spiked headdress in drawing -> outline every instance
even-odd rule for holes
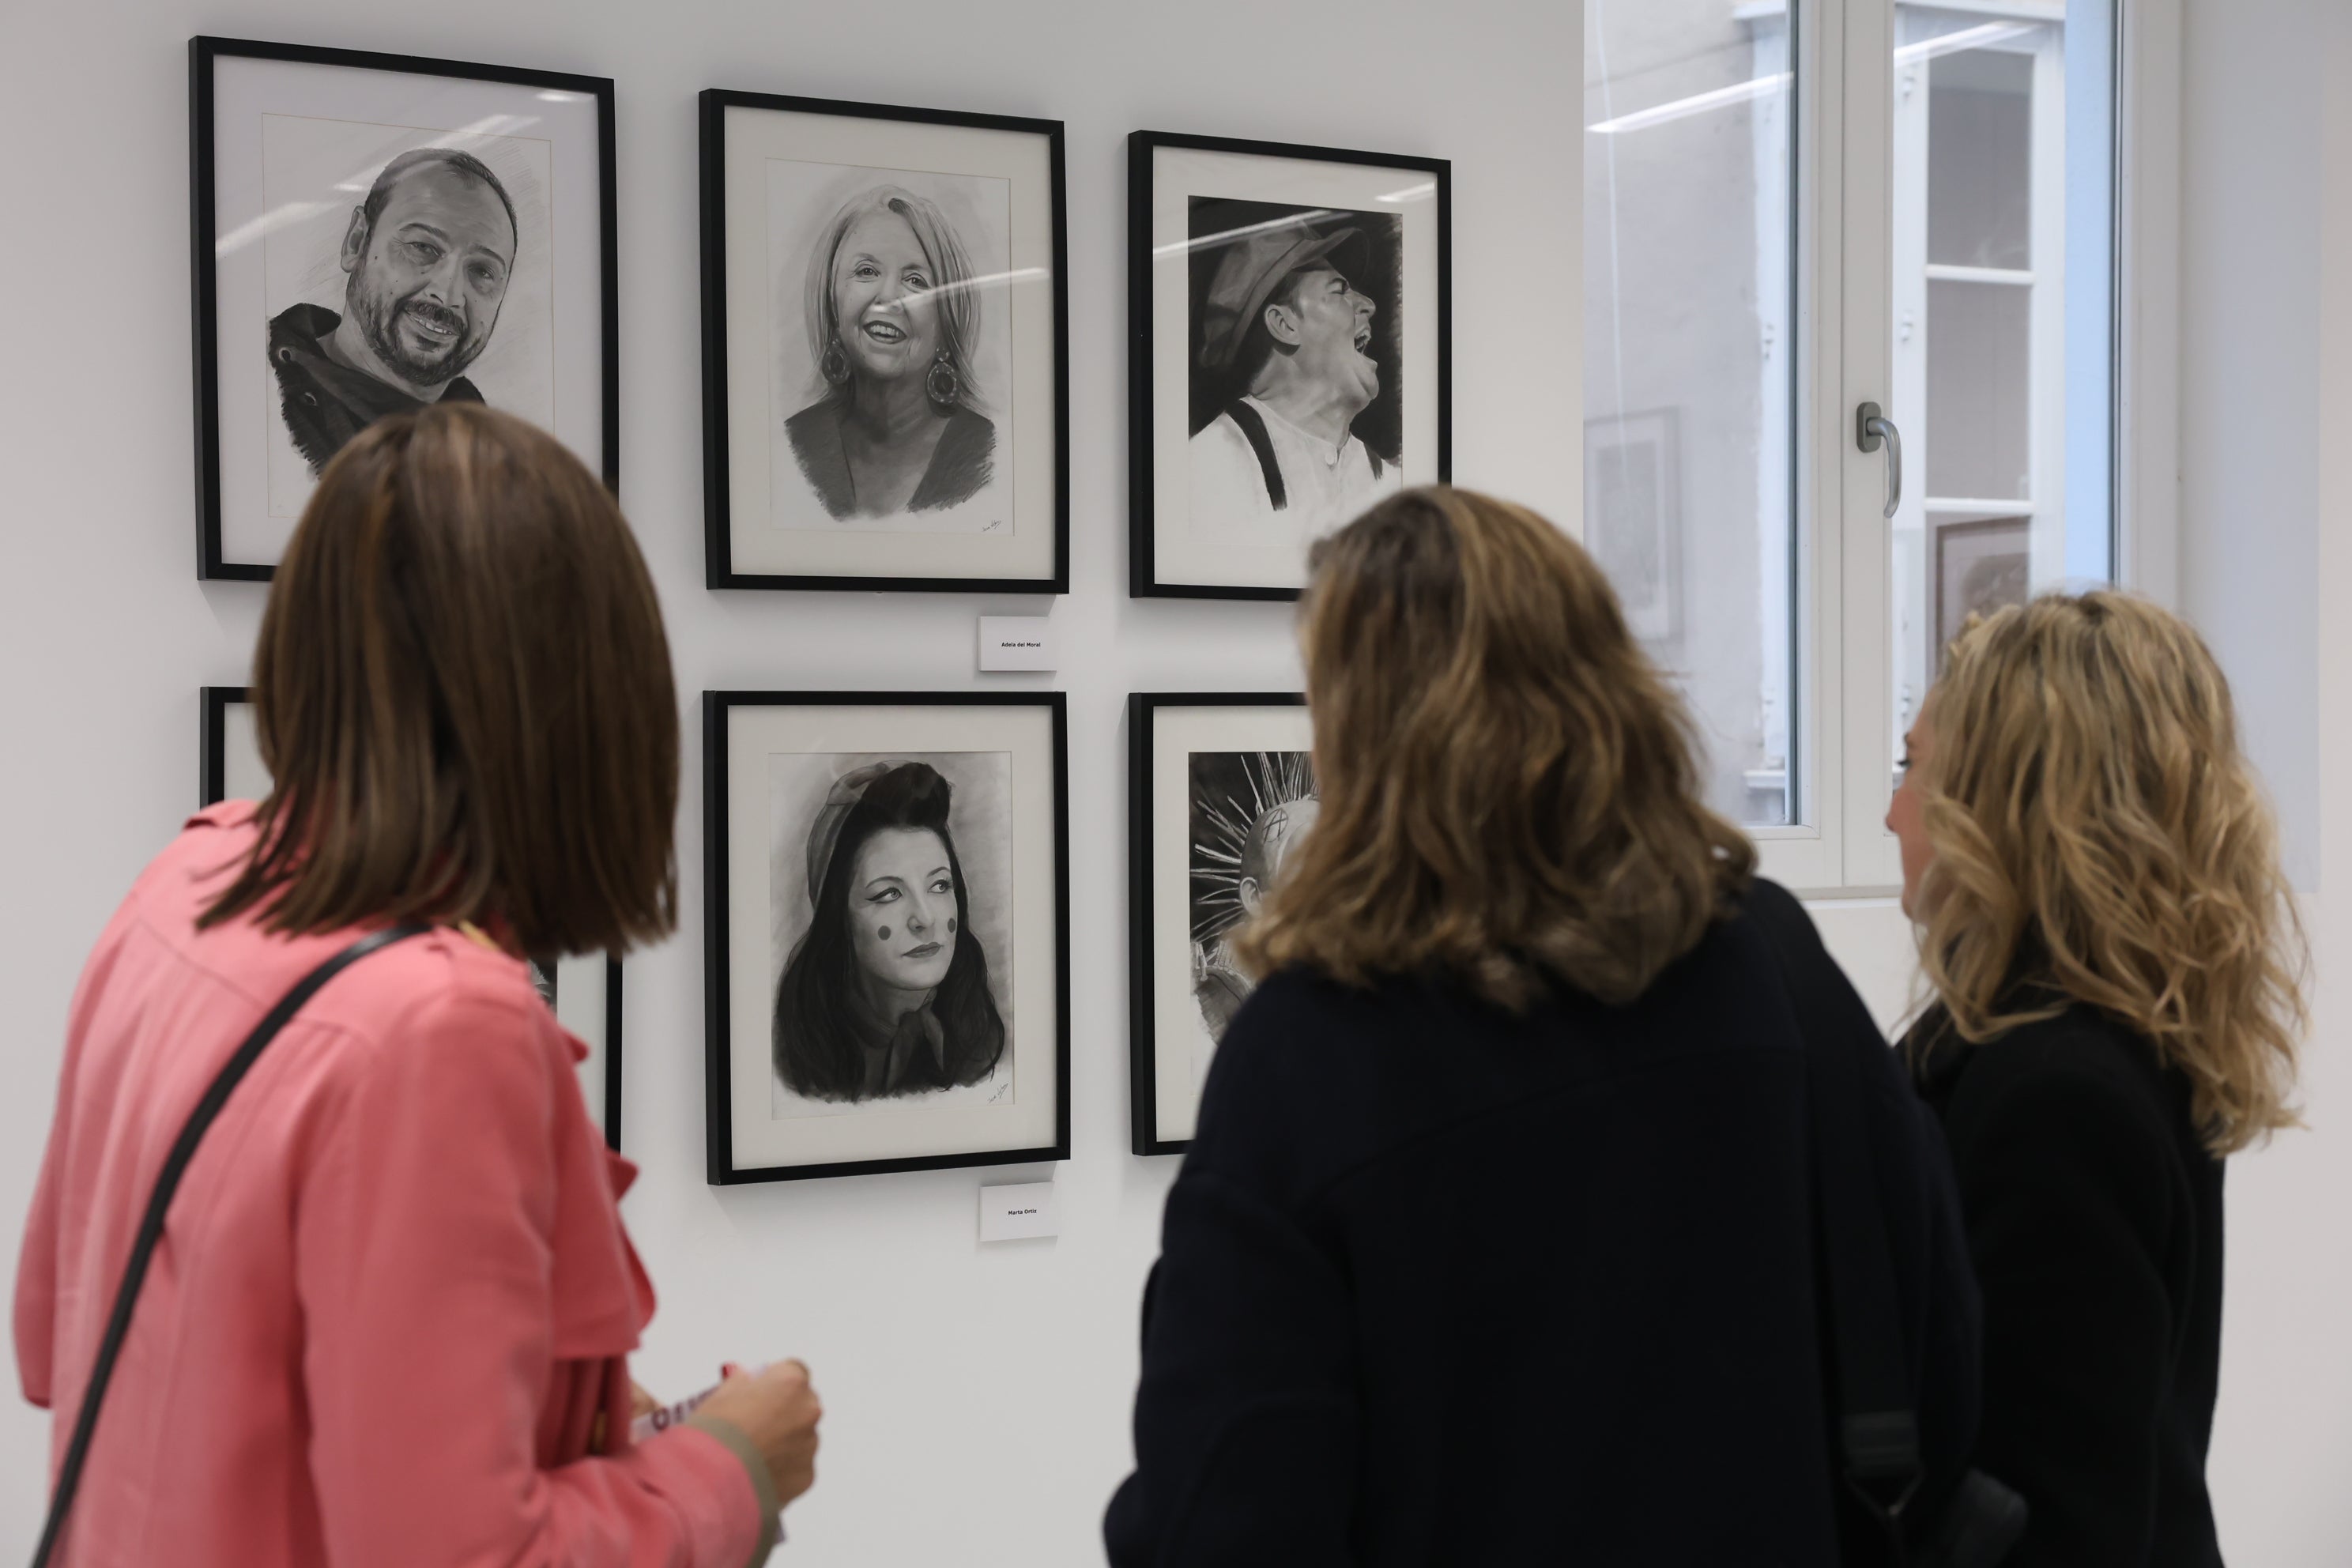
[[[1307,754],[1257,752],[1242,758],[1250,798],[1205,803],[1206,836],[1195,845],[1196,857],[1208,864],[1194,870],[1196,902],[1195,939],[1207,942],[1253,914],[1287,855],[1312,826],[1319,807],[1310,764]]]

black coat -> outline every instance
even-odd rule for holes
[[[1147,1290],[1134,1473],[1113,1499],[1105,1530],[1113,1565],[1593,1564],[1817,1568],[1837,1563],[1810,1216],[1805,1056],[1759,923],[1777,920],[1849,1008],[1850,1026],[1814,1048],[1849,1053],[1861,1070],[1929,1458],[1938,1484],[1954,1474],[1973,1436],[1977,1324],[1950,1180],[1934,1125],[1793,899],[1760,884],[1741,917],[1720,923],[1637,1003],[1616,1009],[1569,994],[1514,1018],[1442,984],[1395,980],[1358,991],[1293,971],[1270,977],[1233,1022],[1205,1087],[1198,1132],[1167,1203],[1162,1253]]]
[[[2196,1135],[2186,1077],[2161,1066],[2147,1042],[2085,1006],[2021,1027],[1980,1047],[1950,1041],[1929,1054],[1922,1087],[1942,1120],[1954,1160],[1984,1311],[1984,1397],[1977,1464],[2024,1495],[2032,1511],[2026,1540],[2011,1568],[2217,1568],[2221,1562],[2204,1474],[2217,1384],[2222,1279],[2222,1167]],[[1935,1033],[1943,1020],[1931,1014],[1921,1031]]]

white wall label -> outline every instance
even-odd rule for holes
[[[980,1188],[980,1237],[987,1242],[1058,1236],[1058,1212],[1055,1184],[1049,1182],[987,1186]]]
[[[985,616],[979,617],[980,668],[983,671],[1051,671],[1057,668],[1057,638],[1049,616]]]

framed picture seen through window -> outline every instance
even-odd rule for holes
[[[1613,585],[1630,630],[1639,639],[1654,645],[1675,637],[1681,629],[1680,500],[1676,418],[1671,408],[1590,420],[1586,422],[1584,463],[1586,546]]]

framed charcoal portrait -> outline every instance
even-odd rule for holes
[[[1941,673],[1950,647],[1972,616],[1989,615],[2011,605],[2025,603],[2031,596],[2031,516],[2011,516],[1932,519],[1934,585],[1933,594],[1935,639],[1931,666]]]
[[[1055,593],[1067,591],[1068,476],[1064,136],[1061,122],[715,90],[700,95],[707,582],[713,588],[965,590]]]
[[[1202,1082],[1225,1027],[1253,988],[1229,950],[1232,934],[1256,909],[1290,855],[1314,824],[1318,807],[1307,710],[1298,694],[1137,694],[1129,700],[1130,820],[1130,1106],[1133,1151],[1139,1155],[1181,1152],[1192,1140]]]
[[[610,79],[202,37],[191,40],[191,176],[199,577],[268,580],[327,460],[374,419],[446,400],[478,402],[520,415],[551,431],[614,485],[618,449],[613,83]]]
[[[1678,421],[1675,409],[1658,409],[1586,421],[1584,463],[1586,545],[1615,589],[1630,631],[1640,640],[1654,644],[1673,638],[1681,630]]]
[[[1062,693],[705,692],[708,1160],[713,1184],[1066,1159],[1070,1144],[1066,708]]]
[[[1129,137],[1130,593],[1137,596],[1294,599],[1304,583],[1307,548],[1388,494],[1450,477],[1450,163],[1445,161],[1138,131]]]
[[[590,956],[528,962],[531,981],[564,1028],[586,1048],[577,1066],[580,1085],[590,1119],[603,1128],[608,1146],[618,1152],[622,1135],[622,964],[610,957]],[[247,687],[205,687],[201,689],[200,805],[209,806],[224,800],[260,800],[272,790],[271,776],[262,760]]]

